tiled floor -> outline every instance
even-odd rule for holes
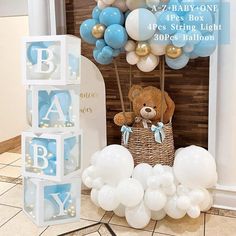
[[[20,174],[21,165],[20,154],[16,153],[5,153],[0,155],[0,236],[35,236],[39,235],[46,236],[62,235],[73,236],[81,235],[98,236],[100,235],[105,236],[115,235],[122,236],[147,236],[182,235],[187,236],[191,235],[196,236],[232,236],[236,235],[236,214],[235,212],[216,209],[212,209],[207,213],[202,213],[198,219],[190,219],[188,216],[180,220],[174,220],[167,217],[163,220],[158,222],[152,221],[150,223],[144,230],[139,230],[131,229],[124,218],[120,218],[116,216],[111,212],[106,212],[98,208],[91,203],[89,195],[85,193],[82,194],[81,219],[79,222],[54,226],[40,228],[35,225],[26,217],[22,211],[22,182]]]

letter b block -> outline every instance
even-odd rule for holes
[[[79,178],[72,178],[68,181],[66,181],[59,183],[51,182],[44,180],[29,178],[24,178],[24,212],[39,226],[45,226],[49,225],[66,223],[78,221],[80,217],[80,196],[81,182]]]
[[[66,86],[31,86],[27,92],[27,114],[28,124],[32,127],[34,132],[38,133],[49,132],[63,132],[79,130],[79,118],[80,106],[79,102],[80,90],[79,85],[70,85]]]
[[[31,132],[23,132],[22,135],[22,148],[23,170],[23,175],[28,177],[32,177],[44,179],[57,182],[62,181],[69,178],[79,176],[81,169],[81,159],[82,153],[81,146],[81,133],[69,133],[47,134],[41,134],[39,137]]]
[[[24,38],[23,43],[23,56],[22,60],[23,74],[23,80],[24,84],[29,85],[59,85],[76,84],[80,83],[81,61],[81,40],[75,36],[65,35],[59,35],[55,36],[46,36],[28,37]]]

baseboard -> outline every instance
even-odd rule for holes
[[[236,186],[226,186],[218,185],[213,189],[212,190],[214,199],[214,203],[213,207],[218,208],[236,211]]]
[[[17,136],[13,138],[2,142],[0,142],[0,154],[8,151],[12,149],[14,149],[20,146],[21,144],[21,136]]]

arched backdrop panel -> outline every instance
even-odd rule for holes
[[[192,60],[184,69],[176,71],[171,70],[166,66],[166,90],[172,97],[176,104],[176,111],[173,121],[175,141],[176,148],[193,144],[202,146],[207,148],[208,144],[208,111],[209,77],[209,58],[202,58],[200,59]],[[107,122],[107,126],[108,144],[119,143],[120,141],[120,129],[113,122],[113,117],[117,112],[121,111],[119,96],[113,65],[105,66],[97,65],[101,72],[105,80],[106,88]],[[91,18],[91,14],[96,2],[93,0],[80,1],[74,0],[66,0],[67,33],[80,37],[79,33],[80,25],[85,19]],[[133,84],[139,84],[145,86],[159,86],[159,74],[158,69],[151,73],[142,73],[135,67],[132,68],[133,74]],[[127,98],[129,86],[129,66],[125,60],[125,56],[123,53],[117,60],[121,81],[124,96],[125,96],[126,109],[129,109],[130,103]],[[82,54],[93,61],[92,54],[93,47],[83,42],[82,45]]]

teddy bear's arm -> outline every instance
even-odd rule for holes
[[[114,118],[114,123],[119,126],[122,126],[126,124],[127,125],[131,125],[133,124],[135,119],[135,115],[134,112],[125,112],[125,117],[123,113],[124,112],[119,112],[121,113],[116,114]]]
[[[166,91],[165,94],[165,100],[167,105],[167,109],[164,115],[164,123],[166,123],[170,122],[170,121],[174,114],[175,108],[175,104],[174,102],[170,97]]]

